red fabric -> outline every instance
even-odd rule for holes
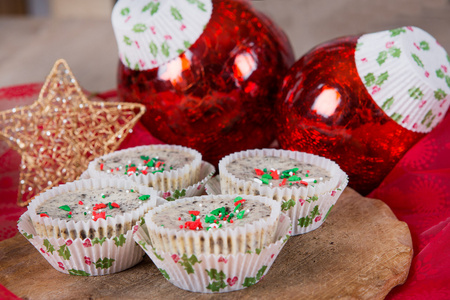
[[[411,231],[414,247],[414,256],[409,276],[405,284],[395,288],[388,294],[388,299],[450,299],[450,128],[450,113],[443,122],[410,150],[384,180],[380,186],[368,196],[383,200],[389,205],[399,219],[407,223]],[[17,206],[16,201],[18,181],[20,156],[8,148],[4,142],[0,142],[0,241],[13,236],[17,233],[16,222],[25,209]],[[25,85],[0,89],[0,109],[8,109],[18,105],[26,105],[36,100],[41,84]],[[148,132],[139,122],[132,132],[122,144],[120,149],[141,145],[161,143]],[[0,299],[18,299],[6,289],[0,285]],[[114,100],[116,95],[115,91],[109,91],[95,96],[107,100]]]

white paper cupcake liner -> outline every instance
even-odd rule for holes
[[[91,178],[103,178],[108,177],[113,178],[130,179],[140,184],[148,186],[160,191],[174,191],[189,187],[200,180],[201,154],[196,150],[176,145],[150,145],[146,146],[140,146],[116,151],[97,158],[89,163],[87,170]],[[159,172],[154,174],[148,173],[147,175],[141,174],[137,175],[133,174],[129,176],[120,172],[114,173],[109,173],[102,171],[96,169],[99,159],[107,159],[118,156],[123,156],[125,157],[130,153],[147,148],[150,149],[172,149],[189,153],[194,156],[194,160],[190,163],[181,168],[174,170],[167,170],[163,172]]]
[[[151,217],[162,210],[166,209],[194,201],[202,202],[211,199],[218,199],[227,198],[231,201],[239,195],[220,195],[218,196],[206,196],[185,198],[159,206],[144,216],[145,222],[154,246],[164,252],[176,253],[180,255],[186,254],[190,256],[193,254],[197,255],[201,253],[210,254],[227,253],[235,254],[239,252],[255,251],[273,242],[280,212],[280,205],[275,201],[266,197],[256,196],[245,196],[246,200],[260,201],[271,208],[270,216],[239,227],[205,231],[171,229],[160,226],[151,221]]]
[[[110,274],[122,271],[135,265],[143,259],[144,251],[134,242],[131,229],[126,233],[114,238],[92,239],[87,238],[83,240],[79,238],[75,239],[51,238],[42,237],[37,234],[32,222],[29,212],[25,212],[18,221],[18,231],[25,237],[57,271],[67,274],[82,276],[94,276]]]
[[[155,190],[146,186],[140,185],[130,180],[107,178],[100,179],[98,178],[92,178],[67,183],[53,188],[42,193],[35,197],[28,206],[28,211],[37,233],[42,236],[58,238],[61,237],[74,239],[85,236],[91,238],[99,238],[117,236],[127,232],[146,212],[162,203],[162,199],[158,197]],[[114,187],[128,189],[134,189],[140,193],[150,195],[150,199],[144,202],[135,210],[114,217],[110,217],[103,219],[76,222],[72,220],[68,221],[49,217],[42,217],[37,214],[37,208],[46,200],[59,195],[68,193],[79,190],[86,190],[106,187]]]
[[[267,273],[284,245],[290,236],[290,218],[281,213],[275,234],[275,242],[263,248],[251,253],[241,253],[234,255],[209,254],[191,255],[186,255],[180,256],[175,253],[157,251],[152,245],[149,237],[144,226],[135,225],[135,230],[134,238],[151,259],[165,278],[176,286],[182,289],[194,292],[209,293],[220,293],[234,291],[249,287],[259,282]]]
[[[120,58],[123,64],[134,70],[146,70],[158,67],[177,57],[192,45],[200,37],[209,21],[213,10],[213,5],[211,0],[194,1],[176,0],[153,1],[133,0],[120,0],[115,5],[112,14],[112,23],[118,46]]]

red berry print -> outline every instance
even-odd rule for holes
[[[69,239],[69,240],[66,241],[66,245],[68,246],[72,245],[73,241]]]
[[[172,258],[175,263],[179,263],[178,262],[180,259],[178,255],[176,254],[174,254],[171,256]]]
[[[92,247],[92,245],[90,239],[86,239],[84,243],[83,242],[83,246],[86,248],[88,247]]]
[[[236,275],[234,278],[229,278],[228,277],[227,282],[230,287],[232,286],[237,282],[238,278]]]
[[[62,262],[58,262],[59,269],[60,268],[63,270],[65,270],[64,264]]]

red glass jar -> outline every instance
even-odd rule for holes
[[[233,152],[251,148],[267,147],[275,138],[275,125],[273,116],[275,99],[283,76],[294,61],[293,50],[285,35],[268,18],[254,10],[247,1],[222,1],[214,0],[211,18],[204,31],[194,44],[180,56],[157,68],[144,71],[134,71],[120,62],[118,70],[118,92],[120,100],[145,104],[147,111],[141,120],[148,130],[157,138],[167,143],[183,145],[199,150],[207,161],[217,164],[221,157]]]
[[[323,156],[336,161],[349,176],[349,186],[364,195],[376,188],[405,153],[426,134],[411,131],[401,126],[384,112],[373,100],[360,78],[355,63],[355,52],[358,36],[352,36],[335,39],[315,47],[294,64],[285,77],[276,105],[278,130],[277,137],[283,149],[298,150]]]

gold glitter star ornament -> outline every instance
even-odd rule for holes
[[[95,158],[116,150],[120,144],[128,134],[145,111],[145,106],[140,104],[116,102],[96,102],[88,100],[79,86],[66,62],[62,60],[58,60],[48,76],[41,90],[38,100],[31,105],[0,112],[0,136],[5,138],[10,147],[18,152],[22,157],[18,197],[17,203],[21,206],[27,205],[35,195],[44,190],[63,183],[75,180],[86,170],[89,162]]]

